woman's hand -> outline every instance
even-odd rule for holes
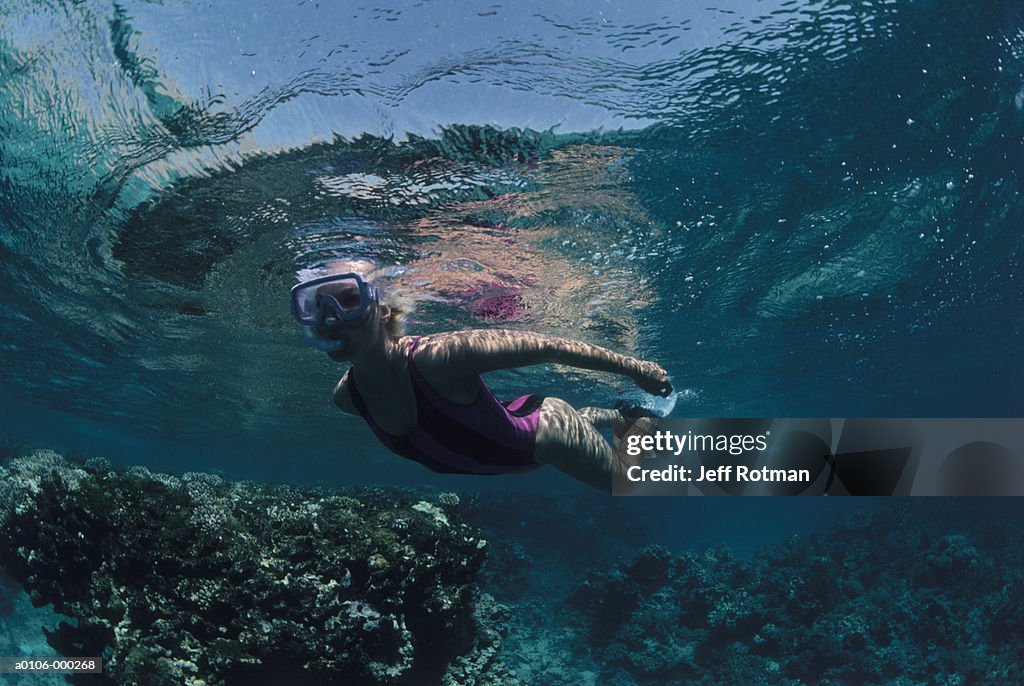
[[[656,363],[647,361],[637,360],[637,368],[632,377],[638,387],[648,393],[664,397],[670,395],[673,389],[666,370]]]

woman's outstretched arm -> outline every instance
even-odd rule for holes
[[[475,376],[485,372],[548,363],[564,364],[575,367],[619,374],[632,378],[642,390],[659,395],[668,395],[672,389],[667,373],[660,365],[620,354],[602,347],[575,340],[543,334],[510,330],[470,330],[431,335],[425,338],[417,348],[417,361],[422,356],[434,363],[444,365],[448,373],[461,376]]]

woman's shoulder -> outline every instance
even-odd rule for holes
[[[360,414],[352,401],[350,387],[350,368],[341,378],[336,385],[333,394],[333,401],[336,407],[344,412],[351,414]]]
[[[418,367],[428,366],[446,366],[456,360],[474,334],[473,330],[432,333],[420,336],[403,336],[400,340],[401,345],[411,351],[411,355]]]
[[[411,358],[414,362],[417,370],[426,377],[428,381],[438,389],[451,386],[459,392],[464,386],[475,388],[474,381],[479,375],[471,365],[467,364],[467,352],[470,348],[474,330],[434,333],[416,338]]]

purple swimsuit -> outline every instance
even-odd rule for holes
[[[371,417],[355,383],[354,370],[350,369],[348,375],[348,387],[352,403],[382,443],[394,453],[421,463],[436,472],[487,475],[530,470],[539,466],[533,459],[542,396],[525,395],[507,404],[498,401],[481,378],[477,398],[469,406],[454,403],[444,398],[433,389],[414,364],[413,353],[418,341],[418,337],[409,345],[408,366],[417,409],[417,425],[406,435],[396,436],[385,433]]]

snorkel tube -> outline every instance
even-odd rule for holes
[[[327,353],[343,353],[349,346],[349,339],[343,332],[332,332],[327,335],[321,335],[317,332],[316,327],[305,325],[301,327],[304,339],[310,346]]]

